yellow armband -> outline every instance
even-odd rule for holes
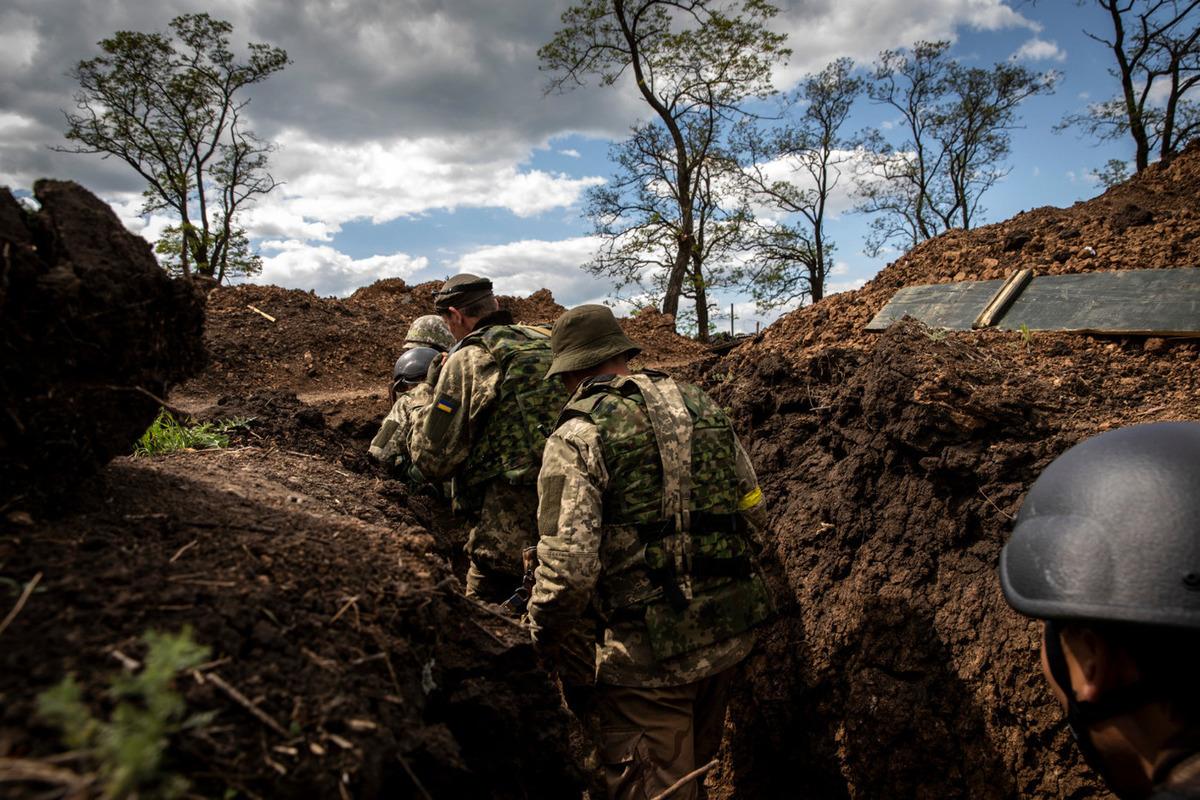
[[[742,497],[738,505],[738,510],[742,512],[748,511],[758,505],[763,499],[763,494],[761,488],[756,486],[753,490]]]

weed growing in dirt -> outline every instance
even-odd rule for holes
[[[134,455],[153,456],[162,455],[182,450],[222,448],[228,446],[229,440],[228,432],[237,428],[246,426],[252,419],[234,419],[217,422],[208,422],[191,426],[182,425],[165,409],[161,409],[159,415],[135,445]]]
[[[181,731],[206,725],[211,721],[214,711],[188,715],[184,698],[174,687],[175,675],[206,661],[210,648],[194,643],[189,627],[176,634],[164,634],[148,631],[143,638],[148,650],[144,666],[136,675],[118,674],[111,679],[109,693],[117,702],[109,720],[97,719],[83,702],[81,689],[72,676],[38,696],[39,716],[61,730],[64,744],[73,749],[88,752],[94,760],[98,774],[105,784],[105,798],[177,798],[187,791],[189,784],[182,776],[161,771],[163,757],[172,736]]]
[[[1018,328],[1026,348],[1028,350],[1032,343],[1033,339],[1033,335],[1026,323],[1021,323]]]

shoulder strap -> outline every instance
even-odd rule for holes
[[[674,522],[675,533],[680,535],[673,537],[676,574],[686,577],[681,588],[686,599],[692,599],[690,516],[692,476],[691,471],[693,422],[677,383],[671,380],[656,380],[651,376],[640,374],[629,377],[640,389],[657,443],[663,469],[663,518]]]

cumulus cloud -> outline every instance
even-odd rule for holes
[[[610,283],[587,273],[580,268],[593,257],[599,245],[598,238],[587,236],[554,241],[527,240],[494,246],[481,247],[464,254],[450,265],[446,273],[469,272],[487,276],[492,279],[497,291],[504,294],[528,294],[542,287],[550,289],[557,301],[567,307],[590,302],[604,302],[612,288]]]
[[[804,74],[818,71],[835,58],[848,55],[860,63],[871,62],[881,50],[907,47],[918,41],[957,40],[959,30],[964,27],[983,31],[1026,29],[1036,32],[1042,28],[1039,24],[1016,11],[1002,0],[791,0],[781,3],[782,10],[773,23],[775,28],[788,34],[794,53],[790,63],[776,71],[777,85],[788,86]]]
[[[378,224],[436,209],[495,207],[505,209],[521,217],[573,205],[587,187],[605,182],[600,176],[576,178],[560,173],[518,169],[518,155],[503,148],[483,149],[470,137],[447,137],[412,140],[384,140],[360,143],[335,143],[315,139],[291,129],[277,137],[281,148],[274,158],[278,174],[295,176],[262,200],[247,216],[246,225],[252,235],[327,240],[351,219],[368,219]]]
[[[1051,60],[1062,62],[1066,60],[1068,54],[1058,46],[1056,42],[1034,37],[1023,44],[1010,58],[1014,61],[1040,61]]]
[[[581,158],[581,154],[578,150],[571,148],[567,149],[563,149],[558,151],[559,154],[568,157],[577,159]]]
[[[321,295],[347,296],[356,289],[380,279],[394,277],[407,278],[428,266],[426,257],[413,257],[401,252],[355,259],[327,245],[313,245],[299,241],[267,241],[261,246],[264,253],[262,273],[254,278],[253,282],[314,291]]]

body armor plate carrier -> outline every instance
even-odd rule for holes
[[[768,590],[757,567],[745,520],[738,512],[739,492],[736,470],[736,441],[726,414],[697,387],[672,381],[658,373],[649,372],[636,376],[604,376],[590,381],[564,411],[559,423],[577,415],[588,418],[597,428],[610,481],[603,499],[605,573],[600,586],[600,614],[607,625],[630,619],[644,619],[656,658],[660,660],[691,651],[741,633],[768,618],[773,610]],[[690,463],[682,466],[689,489],[682,513],[668,513],[664,499],[664,460],[660,442],[669,432],[657,430],[649,404],[676,391],[686,407],[687,419],[678,414],[674,441],[690,437]]]
[[[471,451],[463,468],[454,481],[455,508],[468,512],[477,511],[482,501],[484,484],[499,478],[518,485],[535,485],[540,466],[542,451],[555,420],[568,398],[562,382],[544,378],[552,358],[548,335],[540,330],[522,325],[491,325],[464,338],[456,349],[471,346],[483,346],[498,364],[501,374],[498,396],[485,421],[478,441],[472,442]]]

